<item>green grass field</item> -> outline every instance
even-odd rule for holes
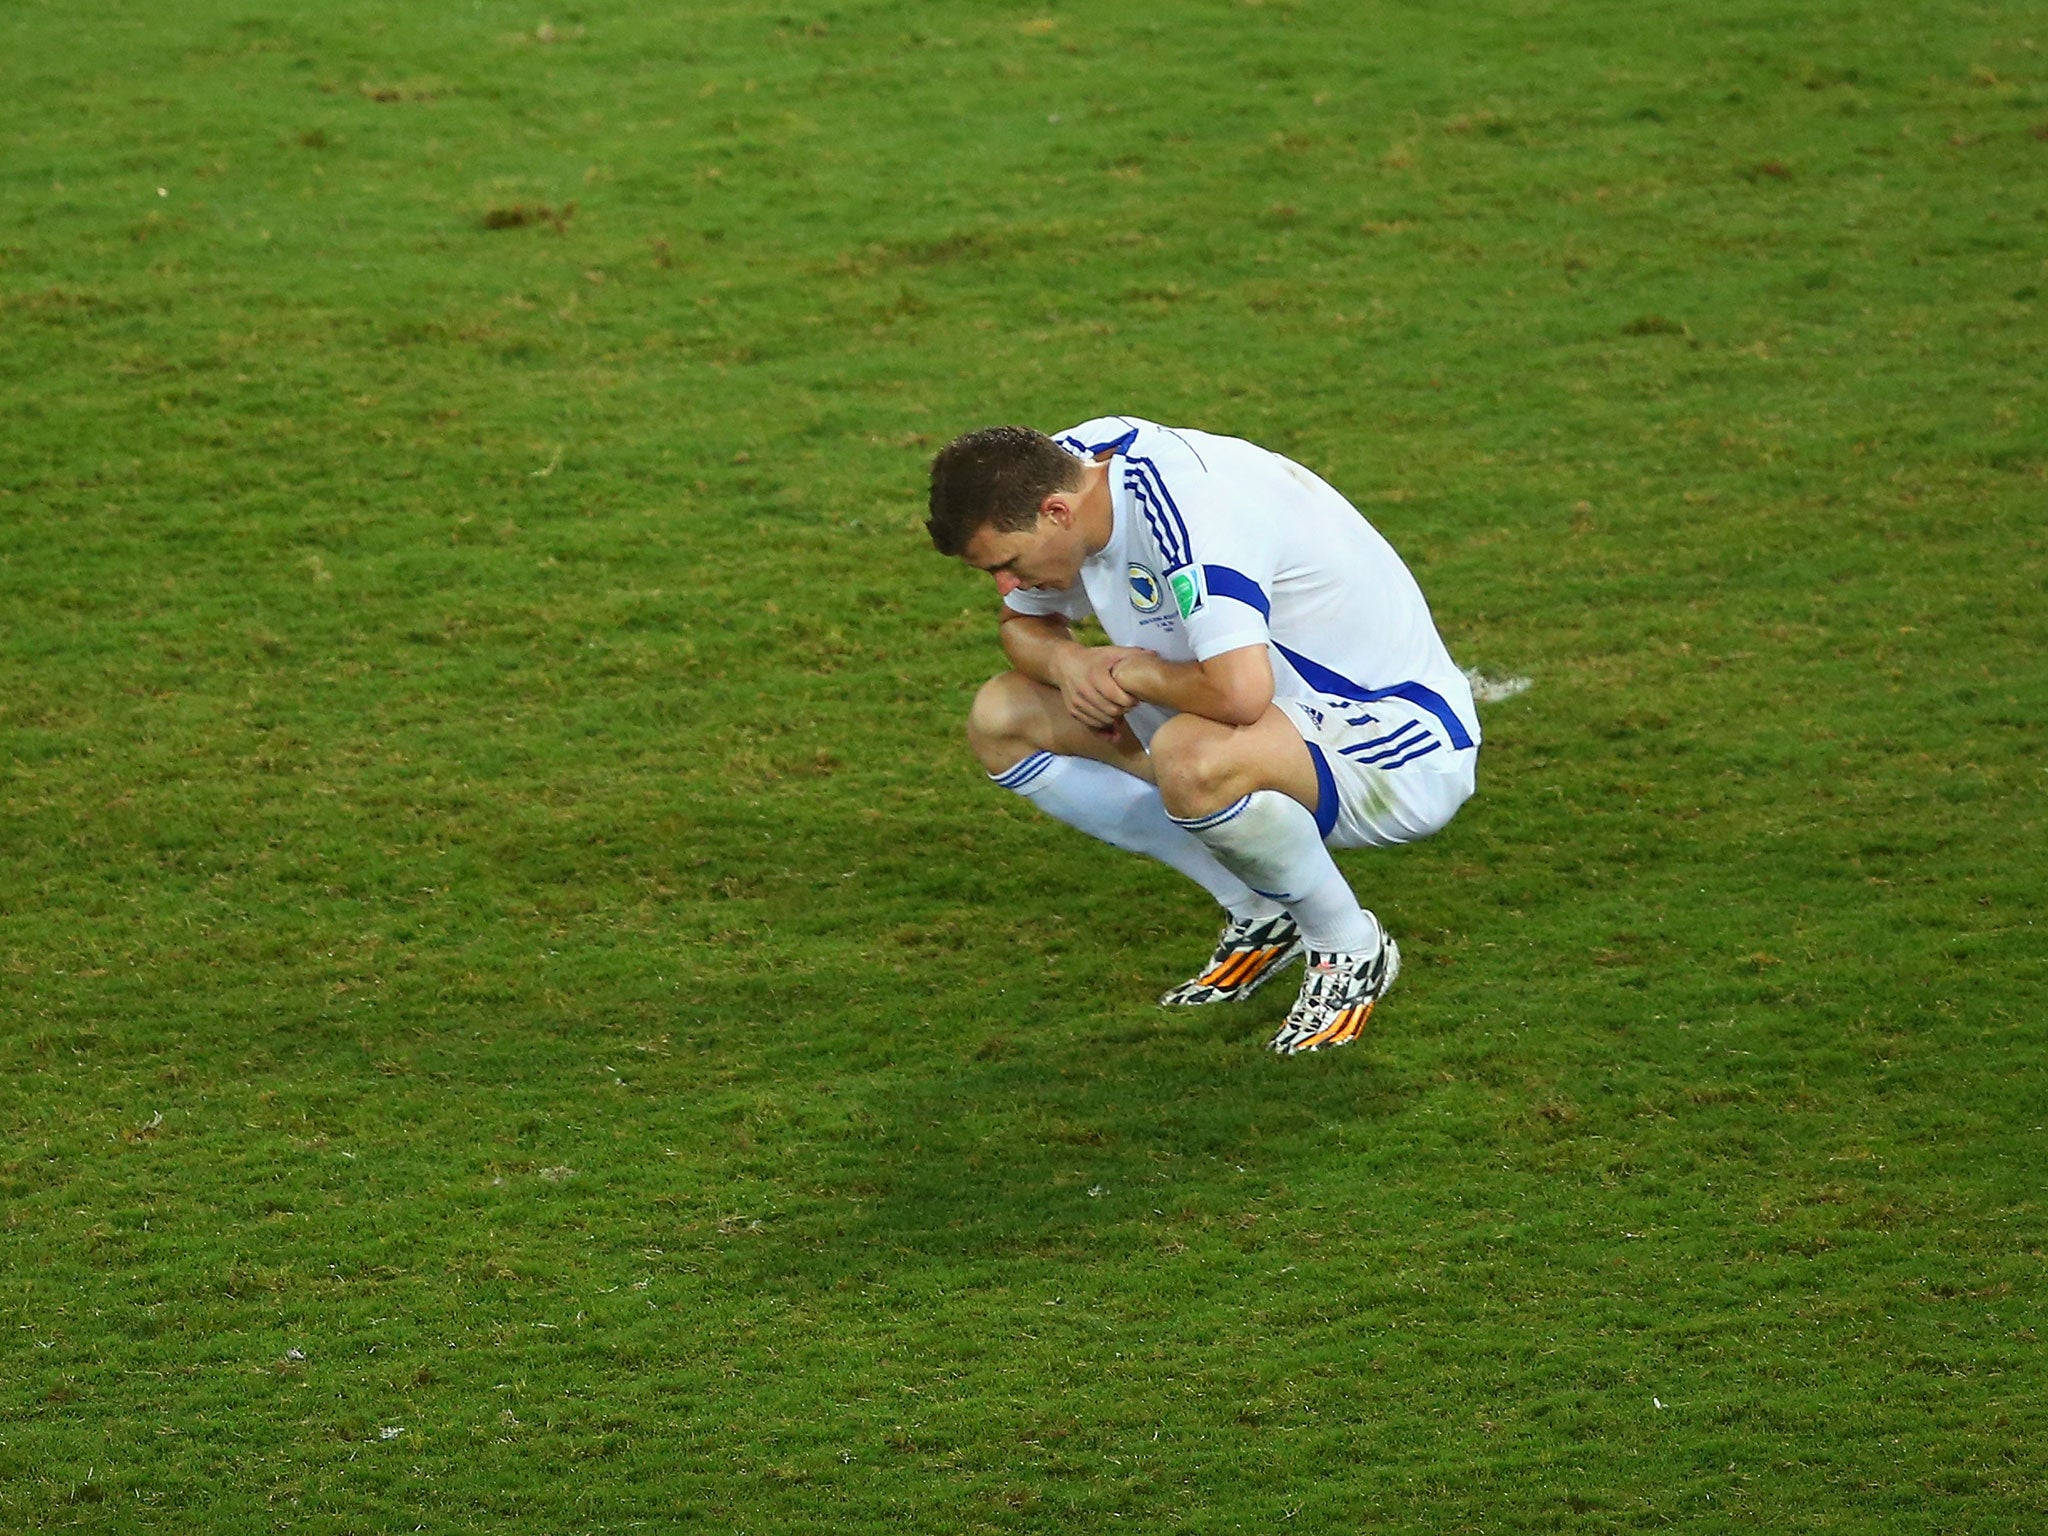
[[[20,3],[8,8],[0,122],[0,1529],[267,1531],[2039,1531],[2048,1527],[2048,1174],[2048,753],[2048,15],[2021,3],[1359,3],[669,5]],[[1535,685],[1487,711],[1480,796],[1434,841],[1343,862],[1403,944],[1409,969],[1361,1046],[1284,1063],[1262,1052],[1292,983],[1238,1010],[1168,1018],[1150,1000],[1207,951],[1214,916],[1194,887],[1094,846],[987,786],[959,737],[970,693],[999,663],[988,584],[925,548],[922,478],[937,444],[992,420],[1056,427],[1108,410],[1249,436],[1318,468],[1408,555],[1461,662]]]

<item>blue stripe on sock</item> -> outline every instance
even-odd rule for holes
[[[1002,774],[990,774],[991,780],[1000,787],[1015,791],[1020,791],[1050,767],[1054,759],[1053,754],[1041,751],[1032,754]]]
[[[1200,817],[1189,818],[1171,817],[1178,825],[1191,832],[1198,832],[1222,825],[1242,814],[1248,805],[1251,796],[1247,795],[1216,812]]]

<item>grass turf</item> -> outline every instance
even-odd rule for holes
[[[2048,72],[2027,6],[1387,5],[620,7],[194,5],[18,9],[0,123],[0,578],[4,1279],[0,1523],[16,1529],[957,1529],[1190,1528],[2033,1530],[2048,1514],[2043,1324],[2043,378]],[[938,441],[993,419],[1058,425],[1108,409],[1244,433],[1326,473],[1410,556],[1459,659],[1536,685],[1487,713],[1481,796],[1432,843],[1344,862],[1402,940],[1410,968],[1363,1046],[1287,1064],[1261,1054],[1285,987],[1238,1012],[1166,1018],[1148,1000],[1205,950],[1212,914],[1168,874],[1106,855],[985,787],[957,741],[965,700],[996,662],[986,587],[921,547],[921,472]]]

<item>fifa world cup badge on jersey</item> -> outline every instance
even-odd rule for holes
[[[1162,600],[1162,590],[1158,576],[1146,566],[1132,562],[1127,569],[1131,605],[1140,614],[1152,614],[1160,608]]]
[[[1172,593],[1181,618],[1185,620],[1202,610],[1206,593],[1199,566],[1187,565],[1168,572],[1166,578],[1169,589]]]

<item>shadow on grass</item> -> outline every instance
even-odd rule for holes
[[[1144,1004],[990,1035],[950,1056],[936,1050],[871,1082],[841,1126],[780,1147],[783,1163],[802,1162],[777,1181],[788,1202],[770,1222],[728,1224],[761,1241],[728,1249],[757,1282],[815,1286],[881,1270],[906,1281],[906,1266],[970,1272],[1019,1260],[1118,1265],[1144,1250],[1179,1251],[1179,1234],[1253,1221],[1295,1206],[1302,1176],[1369,1145],[1423,1090],[1367,1045],[1285,1062],[1262,1049],[1293,990],[1234,1009],[1170,1014]]]

